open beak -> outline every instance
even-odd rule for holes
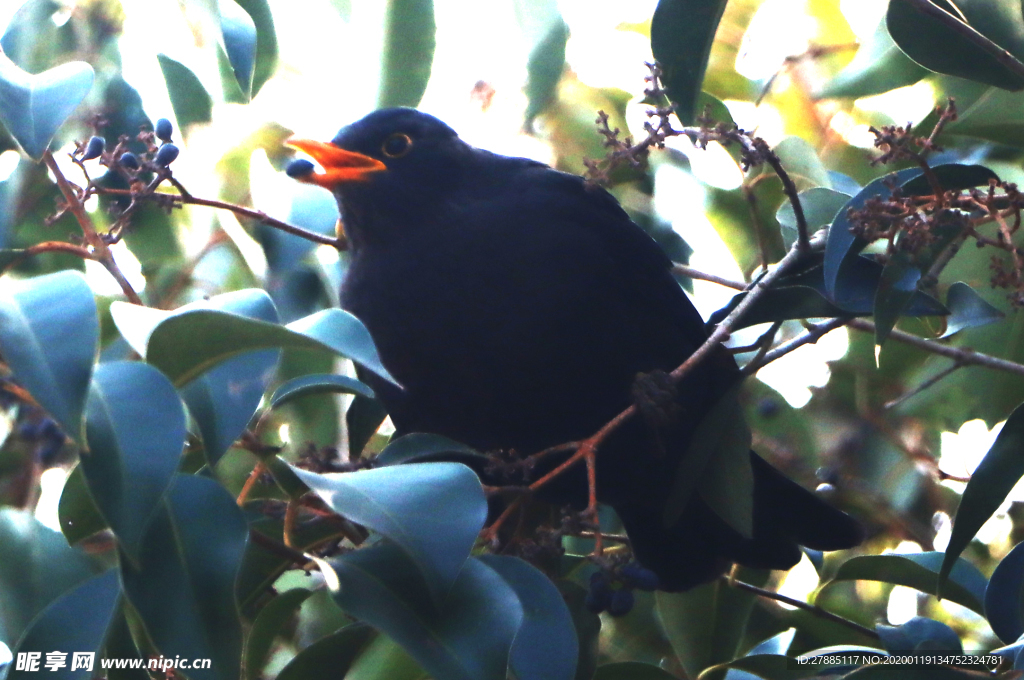
[[[287,141],[287,145],[305,152],[319,163],[324,170],[323,174],[312,172],[296,179],[332,190],[343,184],[364,181],[373,173],[386,170],[386,166],[381,161],[359,153],[345,150],[328,143],[313,140],[292,138]]]

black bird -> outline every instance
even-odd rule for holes
[[[330,144],[295,139],[292,145],[314,156],[326,172],[301,177],[332,190],[338,201],[352,257],[341,292],[341,305],[366,323],[384,364],[405,389],[369,377],[400,433],[419,431],[441,434],[484,451],[511,450],[525,454],[589,436],[631,403],[638,375],[671,371],[703,343],[708,334],[703,321],[670,273],[671,262],[652,239],[631,220],[611,195],[586,181],[531,160],[501,156],[466,145],[443,121],[412,109],[381,109],[342,129]],[[702,418],[737,381],[738,371],[732,356],[720,348],[669,392],[675,399],[664,427],[633,417],[601,446],[596,458],[598,500],[612,506],[625,524],[637,561],[657,573],[663,590],[683,590],[717,577],[734,562],[758,568],[789,569],[801,558],[798,544],[825,551],[852,547],[862,539],[859,524],[788,479],[751,451],[754,486],[753,537],[743,538],[694,493],[679,518],[668,527],[663,519],[676,471]],[[546,492],[546,499],[582,506],[587,500],[584,466]]]

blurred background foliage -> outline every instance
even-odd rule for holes
[[[613,0],[282,1],[30,0],[4,3],[3,53],[31,74],[74,60],[91,63],[97,77],[83,104],[53,140],[54,156],[69,180],[83,181],[67,154],[94,134],[143,153],[137,134],[160,118],[172,119],[181,149],[173,174],[192,196],[246,206],[321,234],[333,234],[337,214],[331,195],[289,180],[282,171],[294,155],[282,142],[293,133],[322,139],[379,105],[415,105],[448,121],[468,142],[503,153],[530,156],[575,174],[606,153],[594,119],[603,109],[614,127],[643,138],[647,106],[642,99],[656,2]],[[954,361],[895,341],[877,351],[872,333],[842,328],[762,369],[744,388],[744,402],[754,433],[754,448],[791,477],[820,491],[864,521],[870,534],[858,555],[944,551],[965,478],[969,476],[1024,393],[1021,377],[978,367],[960,367],[920,393],[916,388],[948,370]],[[849,196],[894,167],[877,167],[869,126],[917,123],[930,132],[934,106],[955,95],[961,118],[947,126],[931,163],[982,163],[1008,182],[1024,180],[1024,92],[927,70],[894,46],[884,0],[730,0],[715,31],[701,96],[693,92],[693,108],[757,133],[776,149],[801,191],[822,186]],[[148,306],[168,310],[216,294],[258,286],[270,292],[283,324],[336,304],[346,256],[231,212],[193,204],[169,211],[149,202],[136,211],[114,257]],[[609,189],[676,261],[733,280],[748,281],[783,254],[788,241],[781,183],[770,171],[740,169],[735,153],[713,144],[704,152],[677,136],[643,168],[615,171]],[[86,501],[73,447],[40,410],[3,396],[0,425],[0,640],[12,648],[31,614],[54,596],[38,591],[36,603],[14,603],[17,586],[29,570],[28,545],[48,556],[67,553],[56,541],[59,515]],[[816,593],[850,555],[805,560],[788,574],[773,573],[765,585],[871,627],[879,620],[898,625],[920,614],[950,625],[970,651],[999,645],[986,619],[964,606],[881,580],[838,580]],[[45,166],[25,157],[0,128],[0,249],[10,251],[53,240],[76,241],[72,215],[54,216],[58,189]],[[268,425],[292,460],[307,446],[380,450],[389,430],[366,400],[315,395],[295,399]],[[692,673],[704,666],[682,654],[711,644],[665,625],[673,610],[700,606],[682,598],[639,594],[632,614],[617,620],[604,615],[597,662],[642,661]],[[1005,290],[991,287],[991,250],[967,248],[944,271],[939,290],[963,280],[1006,316],[1001,322],[959,332],[949,344],[1024,362],[1024,316]],[[749,625],[731,632],[734,652],[796,626],[795,650],[846,642],[868,643],[840,626],[768,600],[733,592]],[[6,254],[0,284],[66,269],[84,270],[101,312],[101,360],[131,356],[107,311],[122,295],[102,267],[69,254],[50,252],[16,261]],[[294,605],[298,615],[274,647],[264,673],[272,677],[300,650],[336,631],[344,615],[322,591]],[[986,577],[1024,534],[1024,492],[1014,491],[963,554]],[[250,451],[232,445],[215,465],[216,479],[237,495],[256,462]],[[286,349],[273,382],[334,369],[337,360]],[[733,292],[712,282],[685,281],[705,317],[728,302]],[[86,207],[101,230],[113,222],[121,198],[92,198]],[[89,161],[84,166],[101,186],[127,188],[123,177]],[[928,337],[939,335],[941,322],[907,318],[897,328]],[[731,344],[745,346],[765,330],[763,325],[734,334]],[[796,337],[803,327],[787,320],[778,337]],[[63,527],[73,544],[88,537]],[[1024,35],[1011,21],[1009,41]]]

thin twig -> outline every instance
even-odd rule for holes
[[[678,274],[683,275],[693,279],[703,280],[719,284],[720,285],[738,290],[745,290],[748,285],[741,282],[734,281],[695,269],[687,265],[677,263],[673,263],[672,272]]]
[[[914,388],[906,392],[898,397],[887,402],[882,406],[883,410],[889,410],[922,392],[963,367],[963,364],[959,361],[955,361],[952,365],[928,379],[923,381]]]
[[[805,344],[814,343],[829,332],[849,323],[849,318],[839,317],[811,327],[807,332],[790,341],[785,343],[766,353],[758,361],[756,357],[745,366],[741,372],[745,375],[749,375]]]
[[[809,612],[818,617],[834,622],[852,629],[863,635],[873,639],[880,639],[879,633],[853,621],[844,618],[815,605],[783,595],[779,593],[761,588],[748,583],[729,578],[722,577],[732,587],[752,593],[764,598],[778,601]]]

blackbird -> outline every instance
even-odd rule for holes
[[[403,387],[368,376],[399,432],[438,433],[485,451],[514,450],[522,455],[590,436],[642,393],[655,392],[644,410],[664,417],[630,419],[600,446],[596,459],[598,500],[613,507],[624,523],[636,560],[657,574],[661,589],[680,591],[713,579],[735,562],[757,568],[790,569],[800,558],[799,545],[827,551],[852,547],[861,541],[860,525],[781,474],[753,452],[753,532],[745,538],[694,492],[671,522],[666,512],[674,481],[700,422],[739,379],[733,356],[721,347],[674,386],[661,381],[704,342],[708,334],[702,319],[670,272],[671,262],[654,241],[632,221],[609,193],[581,178],[528,159],[507,157],[471,147],[441,120],[410,108],[381,109],[342,129],[330,144],[297,139],[291,143],[314,157],[325,171],[299,177],[334,191],[352,254],[341,292],[341,305],[366,324],[385,366]],[[580,507],[587,501],[586,479],[580,465],[545,489],[544,499]]]

